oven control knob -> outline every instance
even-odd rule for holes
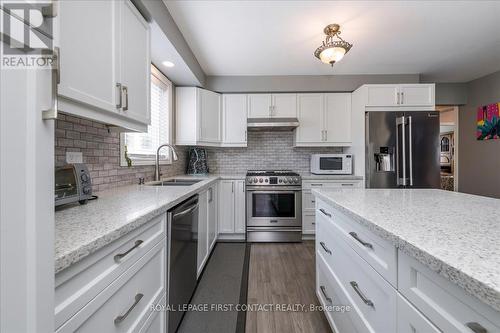
[[[259,182],[262,183],[263,181],[263,179],[261,178],[259,178]]]
[[[83,193],[86,194],[90,194],[91,190],[91,188],[89,187],[84,187],[83,189]]]
[[[256,183],[258,182],[257,178],[253,178],[253,182]]]
[[[280,177],[279,182],[280,183],[284,182],[283,181]]]
[[[265,183],[268,183],[270,181],[267,179],[265,179]]]
[[[288,179],[286,177],[283,181],[285,184],[288,183]]]
[[[82,175],[81,173],[81,179],[84,183],[85,182],[89,179],[88,178],[87,174],[83,173]]]
[[[299,181],[299,179],[297,178],[295,178],[293,179],[294,183],[298,183]]]
[[[250,183],[252,183],[252,178],[247,178],[247,182]]]

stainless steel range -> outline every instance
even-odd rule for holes
[[[256,170],[247,172],[246,179],[247,238],[247,242],[300,242],[302,239],[302,194],[301,179],[300,175],[288,170],[265,171]]]

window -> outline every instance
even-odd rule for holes
[[[172,95],[172,83],[155,67],[151,65],[151,94],[150,99],[151,123],[148,127],[147,133],[123,133],[121,136],[121,166],[128,166],[125,154],[125,148],[128,157],[132,160],[132,165],[155,165],[156,150],[160,144],[171,143]],[[171,164],[171,154],[170,149],[166,148],[160,151],[160,164]]]

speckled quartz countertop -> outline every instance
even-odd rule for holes
[[[154,217],[166,211],[182,201],[206,188],[218,179],[244,179],[244,175],[185,176],[181,175],[173,178],[197,178],[203,180],[191,186],[171,186],[167,187],[138,185],[125,186],[97,193],[99,199],[91,201],[85,205],[68,206],[57,210],[55,214],[55,272],[57,273],[77,262],[108,244],[146,223]]]
[[[500,200],[484,197],[440,190],[416,189],[314,189],[313,193],[383,238],[387,239],[404,252],[460,287],[500,312],[500,218],[499,212]]]

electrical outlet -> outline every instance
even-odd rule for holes
[[[83,163],[83,157],[82,152],[66,152],[66,161],[68,164],[77,163]]]

